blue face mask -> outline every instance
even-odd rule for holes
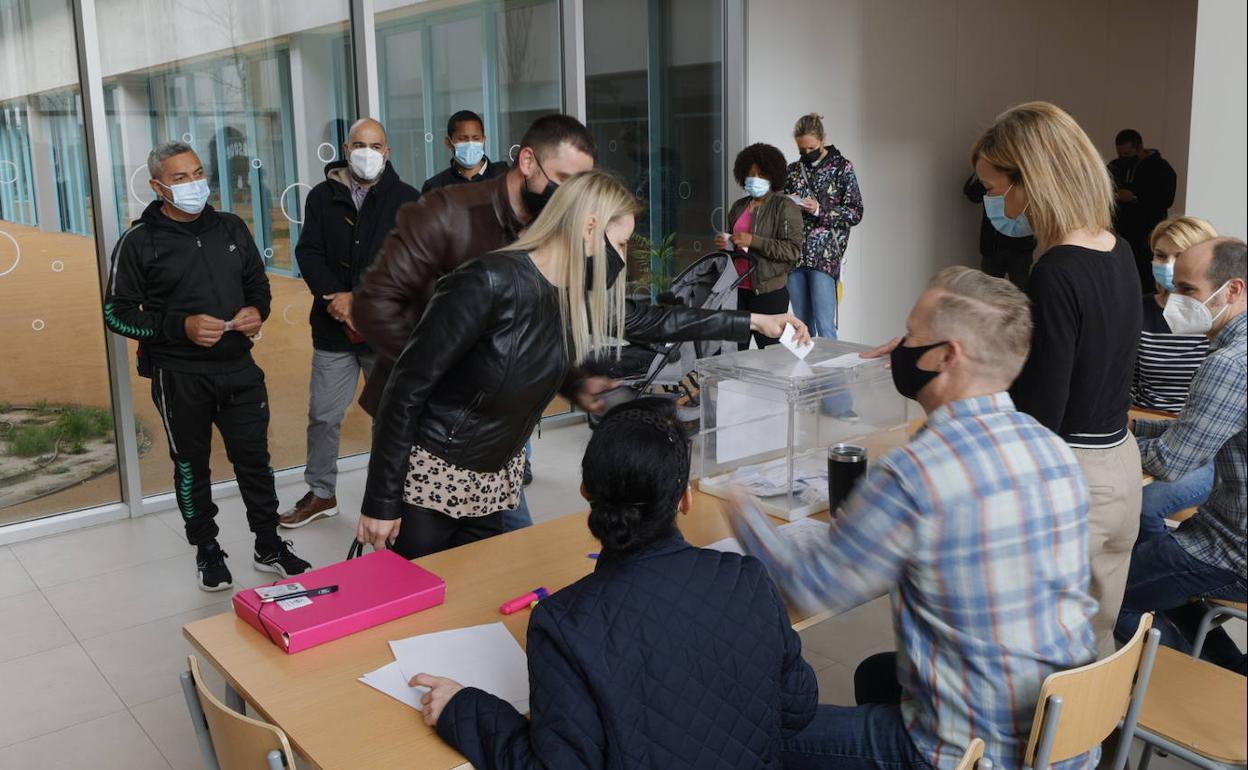
[[[195,215],[202,211],[210,195],[209,185],[206,179],[199,179],[170,186],[157,183],[169,190],[172,196],[170,202],[178,209],[188,214]]]
[[[989,220],[996,230],[1007,237],[1018,238],[1023,238],[1031,236],[1033,232],[1025,214],[1026,209],[1015,218],[1007,217],[1005,210],[1005,198],[1014,185],[1010,186],[1004,195],[996,196],[985,195],[983,199],[985,210]]]
[[[770,192],[771,186],[770,182],[766,179],[758,177],[747,177],[744,184],[745,191],[753,198],[760,198]]]
[[[1173,279],[1174,277],[1174,264],[1171,262],[1160,264],[1154,261],[1152,264],[1152,271],[1155,281],[1166,290],[1172,292],[1174,291]]]
[[[456,162],[463,168],[475,168],[480,163],[484,156],[484,146],[483,142],[468,141],[454,144],[454,154]]]

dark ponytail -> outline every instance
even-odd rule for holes
[[[607,413],[590,440],[582,462],[583,484],[590,501],[589,528],[607,553],[624,554],[637,551],[674,533],[677,507],[688,484],[690,459],[688,435],[675,417],[675,409],[671,401],[654,398],[643,398],[619,406]]]

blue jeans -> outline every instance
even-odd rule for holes
[[[837,340],[837,279],[822,271],[809,268],[799,268],[789,273],[788,284],[790,299],[795,315],[807,325],[811,335],[833,340]]]
[[[912,742],[905,728],[899,705],[873,703],[854,707],[818,705],[814,718],[799,734],[782,742],[781,760],[784,767],[791,770],[814,770],[818,768],[834,768],[848,770],[896,770],[900,768],[927,770],[931,768]]]
[[[1137,543],[1164,534],[1167,530],[1164,520],[1179,511],[1202,504],[1208,497],[1212,489],[1214,477],[1214,469],[1211,463],[1189,473],[1176,481],[1154,481],[1143,488],[1140,526]]]
[[[524,489],[522,487],[516,509],[503,511],[504,532],[509,532],[527,527],[533,524]],[[526,458],[531,458],[532,454],[531,440],[525,443],[524,451]]]
[[[1125,642],[1134,634],[1143,612],[1158,611],[1154,626],[1160,631],[1162,644],[1189,654],[1204,610],[1202,604],[1190,602],[1193,597],[1229,599],[1242,602],[1246,600],[1246,584],[1244,575],[1207,564],[1189,554],[1170,532],[1136,544],[1133,551],[1126,590],[1114,633],[1118,641]],[[1242,671],[1244,656],[1225,632],[1217,627],[1207,637],[1202,657],[1218,665]]]

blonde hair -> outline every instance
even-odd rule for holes
[[[805,135],[812,135],[816,137],[822,142],[825,138],[825,132],[822,120],[823,116],[817,113],[813,112],[805,115],[798,119],[794,127],[793,135],[795,139]]]
[[[976,369],[1007,384],[1012,383],[1022,369],[1030,349],[1033,325],[1029,301],[1026,295],[1008,280],[992,277],[978,270],[961,266],[943,269],[929,282],[929,288],[941,291],[930,320],[932,331],[939,339],[957,340]]]
[[[578,174],[560,185],[537,219],[531,224],[523,236],[506,249],[530,252],[549,247],[562,257],[556,283],[559,288],[561,318],[565,329],[564,346],[574,362],[584,361],[591,353],[613,347],[618,354],[623,334],[626,282],[621,274],[610,291],[606,286],[607,264],[605,245],[605,230],[608,224],[623,216],[637,214],[640,209],[635,198],[624,185],[610,173],[600,170],[590,170]],[[586,292],[586,255],[592,263],[592,284]],[[592,218],[593,224],[589,234],[591,252],[585,253],[585,229]]]
[[[1169,237],[1181,251],[1185,251],[1195,245],[1219,237],[1212,225],[1207,221],[1200,218],[1189,216],[1178,216],[1161,221],[1151,232],[1148,241],[1150,249],[1155,247],[1157,242],[1163,237]]]
[[[1074,119],[1061,108],[1046,102],[1029,102],[1011,108],[1000,114],[991,126],[976,140],[971,150],[972,167],[982,159],[1008,176],[1011,182],[1024,188],[1028,198],[1027,217],[1036,236],[1039,252],[1044,252],[1072,233],[1082,230],[1107,231],[1111,229],[1114,204],[1112,181],[1105,164],[1092,142]]]

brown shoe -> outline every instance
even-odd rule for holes
[[[318,497],[309,490],[295,505],[292,509],[281,514],[279,518],[279,525],[284,528],[292,529],[301,527],[321,517],[328,517],[337,515],[338,511],[336,497],[324,499]]]

